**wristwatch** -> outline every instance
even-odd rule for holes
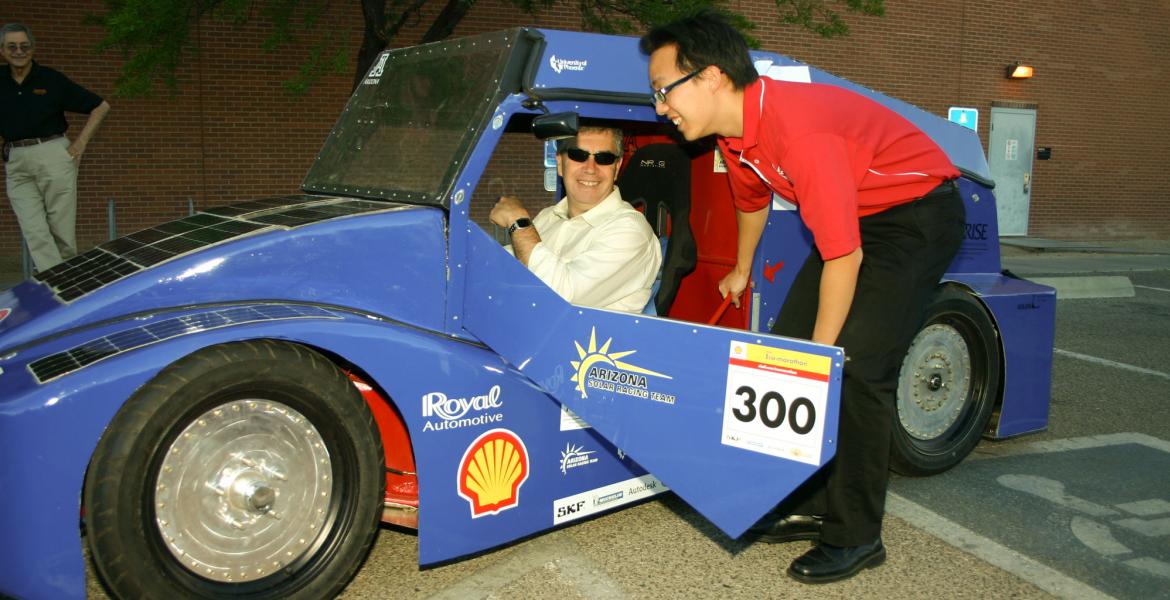
[[[532,226],[532,221],[528,218],[518,218],[513,224],[509,226],[508,231],[509,235],[512,235],[516,230],[528,228]]]

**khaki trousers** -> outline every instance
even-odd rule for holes
[[[36,268],[40,273],[77,254],[75,232],[78,165],[67,151],[70,141],[63,137],[32,146],[12,148],[6,167],[6,183],[7,193]]]

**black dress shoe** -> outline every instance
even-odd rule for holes
[[[790,515],[772,522],[760,524],[752,527],[749,531],[758,535],[758,541],[769,543],[781,543],[802,540],[814,540],[819,539],[822,523],[822,517],[818,516],[798,515]]]
[[[865,568],[872,568],[881,564],[886,559],[886,552],[880,538],[870,544],[848,547],[840,547],[821,543],[793,561],[787,571],[788,575],[798,581],[805,583],[826,583],[849,578]]]

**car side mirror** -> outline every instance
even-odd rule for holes
[[[532,129],[535,136],[541,140],[558,140],[576,136],[579,128],[579,115],[574,112],[563,112],[542,115],[535,117],[532,122]]]

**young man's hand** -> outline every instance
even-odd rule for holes
[[[740,298],[748,283],[750,273],[742,272],[737,269],[733,269],[718,283],[718,290],[722,298],[726,298],[730,293],[732,296],[732,302],[736,308],[740,308]]]

